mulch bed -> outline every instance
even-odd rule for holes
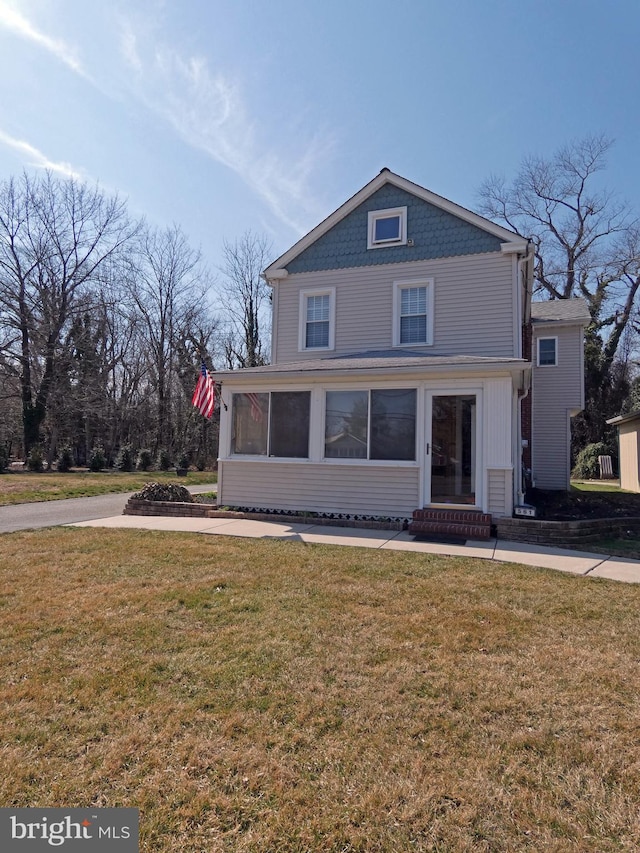
[[[551,520],[573,520],[640,516],[640,494],[610,492],[590,492],[573,489],[569,492],[551,491],[532,489],[527,495],[527,502],[536,507],[538,519]]]

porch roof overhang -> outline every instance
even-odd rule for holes
[[[526,359],[461,355],[432,355],[404,350],[385,350],[278,364],[228,371],[215,372],[216,381],[238,384],[263,384],[270,381],[291,380],[315,382],[344,377],[353,379],[374,377],[379,380],[386,377],[433,378],[457,375],[477,375],[515,374],[530,371],[532,364]]]

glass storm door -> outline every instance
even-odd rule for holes
[[[426,503],[435,504],[476,505],[477,449],[477,402],[475,394],[440,394],[430,393],[428,411],[430,431],[427,447]]]

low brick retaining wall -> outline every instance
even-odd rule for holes
[[[518,518],[496,518],[496,529],[498,539],[528,543],[575,547],[582,547],[605,538],[622,536],[629,532],[640,535],[640,517],[617,517],[601,519],[588,519],[576,521],[554,521]]]
[[[146,500],[142,499],[130,498],[127,503],[124,510],[124,514],[129,515],[154,516],[183,517],[197,517],[206,518],[210,517],[209,512],[214,508],[210,505],[186,502],[156,501]]]
[[[219,510],[212,504],[181,502],[158,501],[130,498],[124,510],[125,515],[210,518],[243,519],[280,523],[348,527],[353,528],[401,531],[407,527],[407,519],[357,519],[318,517],[314,515],[301,514],[299,515],[274,513],[244,512],[225,510]]]
[[[494,520],[498,539],[535,544],[543,544],[587,549],[590,543],[609,537],[616,537],[631,532],[640,536],[640,517],[618,517],[605,519],[591,519],[576,521],[551,521],[536,519],[512,518],[499,518]],[[210,518],[243,519],[282,523],[401,531],[407,528],[407,519],[356,519],[319,517],[309,514],[295,515],[291,514],[248,512],[220,510],[213,504],[143,500],[130,498],[124,510],[126,515]]]

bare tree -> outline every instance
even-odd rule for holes
[[[528,157],[510,185],[503,178],[491,177],[480,188],[480,211],[492,219],[503,222],[517,233],[532,240],[535,247],[535,288],[543,298],[562,299],[579,296],[586,300],[592,318],[587,334],[586,361],[586,411],[578,423],[578,445],[602,439],[606,417],[621,405],[620,398],[626,393],[628,372],[615,362],[625,359],[625,335],[633,328],[630,324],[637,313],[636,301],[640,285],[637,223],[629,207],[600,185],[598,175],[605,167],[612,140],[600,134],[571,142],[549,159]]]
[[[266,237],[247,231],[241,238],[232,243],[225,240],[223,244],[223,255],[224,261],[221,271],[223,275],[221,301],[229,320],[227,332],[224,338],[224,348],[228,367],[251,367],[267,363],[268,359],[270,308],[270,288],[260,276],[270,260],[271,246]]]
[[[18,378],[21,396],[24,453],[41,440],[42,428],[59,373],[61,358],[68,339],[69,326],[78,310],[85,307],[88,293],[101,265],[115,257],[136,231],[137,226],[128,220],[125,204],[116,197],[108,198],[96,187],[92,188],[72,180],[59,181],[47,173],[44,177],[32,177],[25,173],[19,181],[12,179],[0,185],[0,317],[5,328],[0,356],[5,369]]]
[[[202,329],[213,323],[207,301],[208,275],[202,264],[200,254],[191,248],[183,233],[177,226],[161,230],[145,229],[130,268],[129,283],[132,317],[139,317],[146,345],[148,376],[156,401],[156,416],[155,449],[171,447],[174,439],[172,412],[174,405],[184,398],[184,387],[180,384],[177,359],[178,345],[183,353],[186,342],[198,335],[198,320]],[[195,376],[192,371],[190,385],[195,385]],[[173,399],[177,391],[180,400]]]

